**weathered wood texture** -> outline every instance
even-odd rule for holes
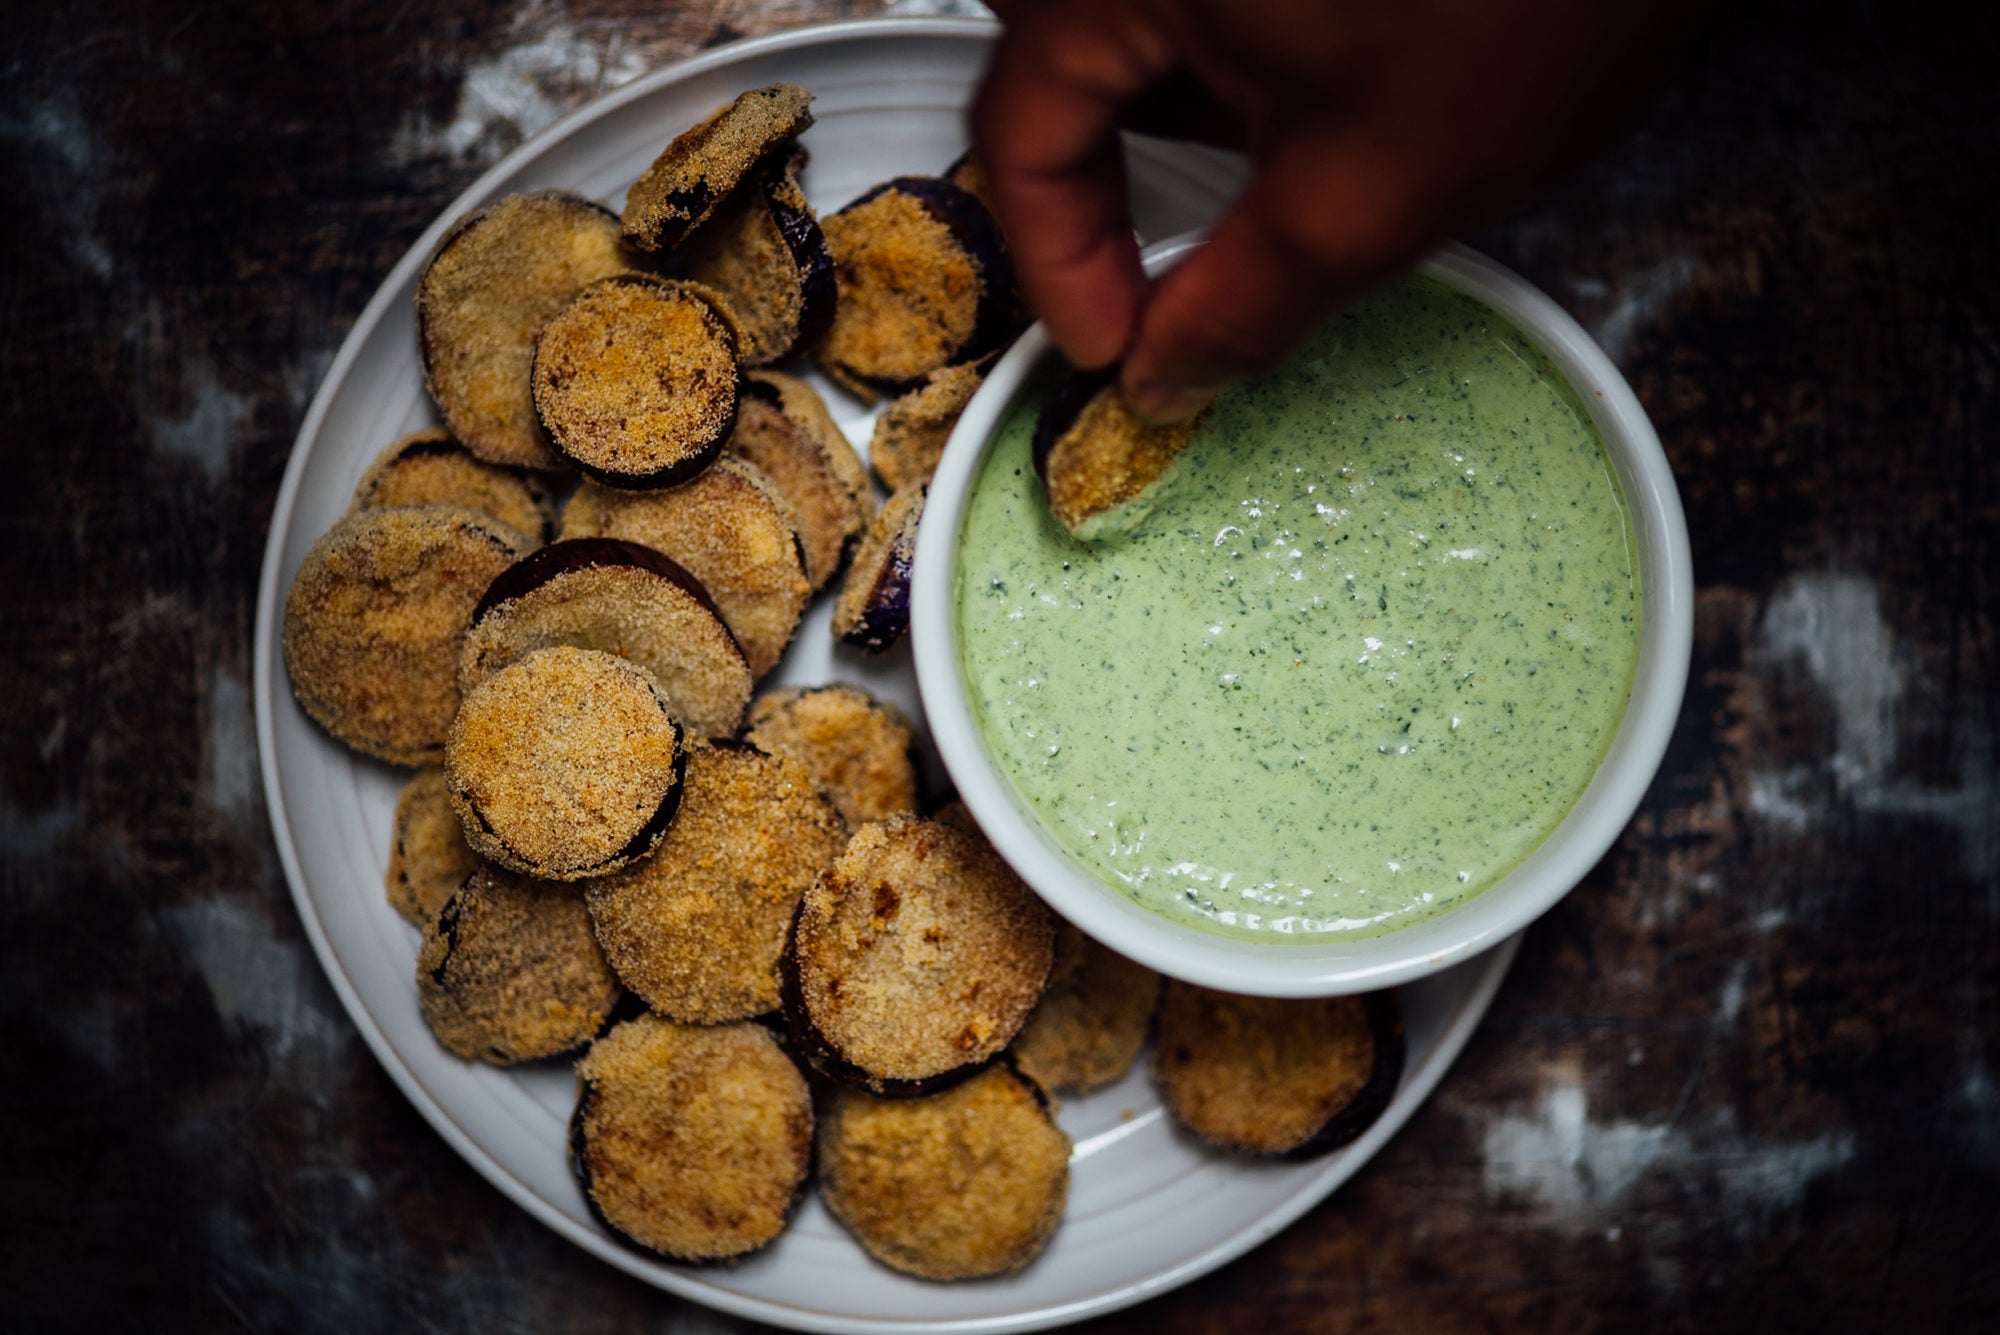
[[[2000,1304],[2000,805],[1994,779],[2000,448],[2000,39],[1942,6],[1730,6],[1642,129],[1591,166],[1473,238],[1577,311],[1624,367],[1658,422],[1688,501],[1701,583],[1692,694],[1665,768],[1634,825],[1581,890],[1537,926],[1480,1036],[1431,1104],[1351,1186],[1248,1259],[1101,1328],[1153,1332],[1647,1328],[1891,1330],[1953,1326]],[[285,893],[262,812],[246,684],[254,578],[286,450],[326,362],[384,272],[450,197],[519,136],[639,70],[727,37],[846,12],[846,4],[568,0],[186,6],[162,0],[80,0],[10,10],[0,60],[0,408],[2,412],[0,946],[0,1326],[18,1330],[577,1331],[734,1328],[603,1267],[509,1205],[419,1120],[363,1048],[318,971]]]

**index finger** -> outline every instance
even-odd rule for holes
[[[1082,368],[1106,365],[1120,357],[1132,335],[1146,287],[1131,226],[1117,120],[1126,105],[1166,73],[1172,63],[1166,41],[1140,15],[1117,7],[1079,12],[1049,5],[1010,5],[1015,18],[1003,32],[972,110],[973,134],[995,213],[1002,224],[1024,292],[1065,354]]]

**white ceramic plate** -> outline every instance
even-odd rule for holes
[[[510,1198],[578,1245],[656,1286],[726,1311],[808,1331],[1015,1331],[1048,1327],[1136,1302],[1205,1273],[1276,1233],[1351,1175],[1411,1116],[1469,1038],[1511,961],[1515,942],[1403,991],[1410,1059],[1398,1098],[1367,1135],[1337,1155],[1298,1166],[1249,1163],[1206,1152],[1169,1126],[1143,1072],[1065,1106],[1061,1121],[1077,1143],[1068,1213],[1047,1251],[1018,1276],[945,1286],[908,1279],[871,1261],[812,1198],[774,1246],[734,1269],[683,1268],[660,1263],[619,1244],[593,1221],[567,1164],[564,1132],[575,1089],[566,1064],[511,1071],[458,1060],[435,1043],[419,1014],[413,978],[417,935],[383,900],[392,807],[404,773],[352,754],[313,727],[287,688],[278,638],[283,595],[309,546],[342,514],[365,464],[392,438],[435,420],[419,379],[412,300],[418,266],[450,219],[504,192],[561,186],[614,204],[669,137],[745,87],[793,80],[817,93],[806,191],[825,210],[892,175],[940,170],[963,148],[962,110],[974,86],[992,29],[978,21],[898,20],[839,24],[737,43],[638,80],[550,128],[485,174],[420,238],[383,284],[339,352],[304,422],[280,491],[262,572],[255,637],[255,694],[263,776],[275,838],[303,923],[331,983],[383,1066],[448,1142]],[[1204,224],[1236,182],[1230,162],[1216,154],[1144,144],[1133,150],[1135,214],[1147,240]],[[834,648],[822,597],[772,680],[783,684],[851,680],[921,716],[908,651],[875,661]],[[813,377],[851,437],[865,444],[870,411]]]

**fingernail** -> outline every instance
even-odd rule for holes
[[[1158,380],[1142,382],[1127,393],[1128,403],[1135,415],[1152,425],[1172,425],[1187,421],[1209,404],[1218,392],[1215,388],[1192,387]]]

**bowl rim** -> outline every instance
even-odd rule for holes
[[[1572,317],[1518,274],[1464,245],[1448,242],[1414,265],[1414,271],[1483,302],[1550,358],[1594,419],[1628,505],[1641,586],[1641,644],[1627,708],[1609,749],[1578,802],[1541,846],[1486,891],[1432,919],[1359,939],[1250,941],[1204,930],[1142,907],[1069,857],[1016,790],[985,746],[961,668],[953,600],[953,563],[971,482],[1006,409],[1034,370],[1055,353],[1045,329],[1038,322],[999,360],[956,424],[930,483],[913,562],[911,629],[919,690],[939,753],[969,810],[1002,856],[1053,910],[1099,941],[1168,976],[1221,990],[1277,997],[1337,995],[1389,987],[1435,973],[1503,942],[1552,907],[1580,882],[1623,831],[1657,774],[1680,713],[1693,646],[1693,566],[1684,513],[1668,461],[1647,415],[1616,366]],[[1146,248],[1147,273],[1158,275],[1201,245],[1201,235],[1188,232]]]

